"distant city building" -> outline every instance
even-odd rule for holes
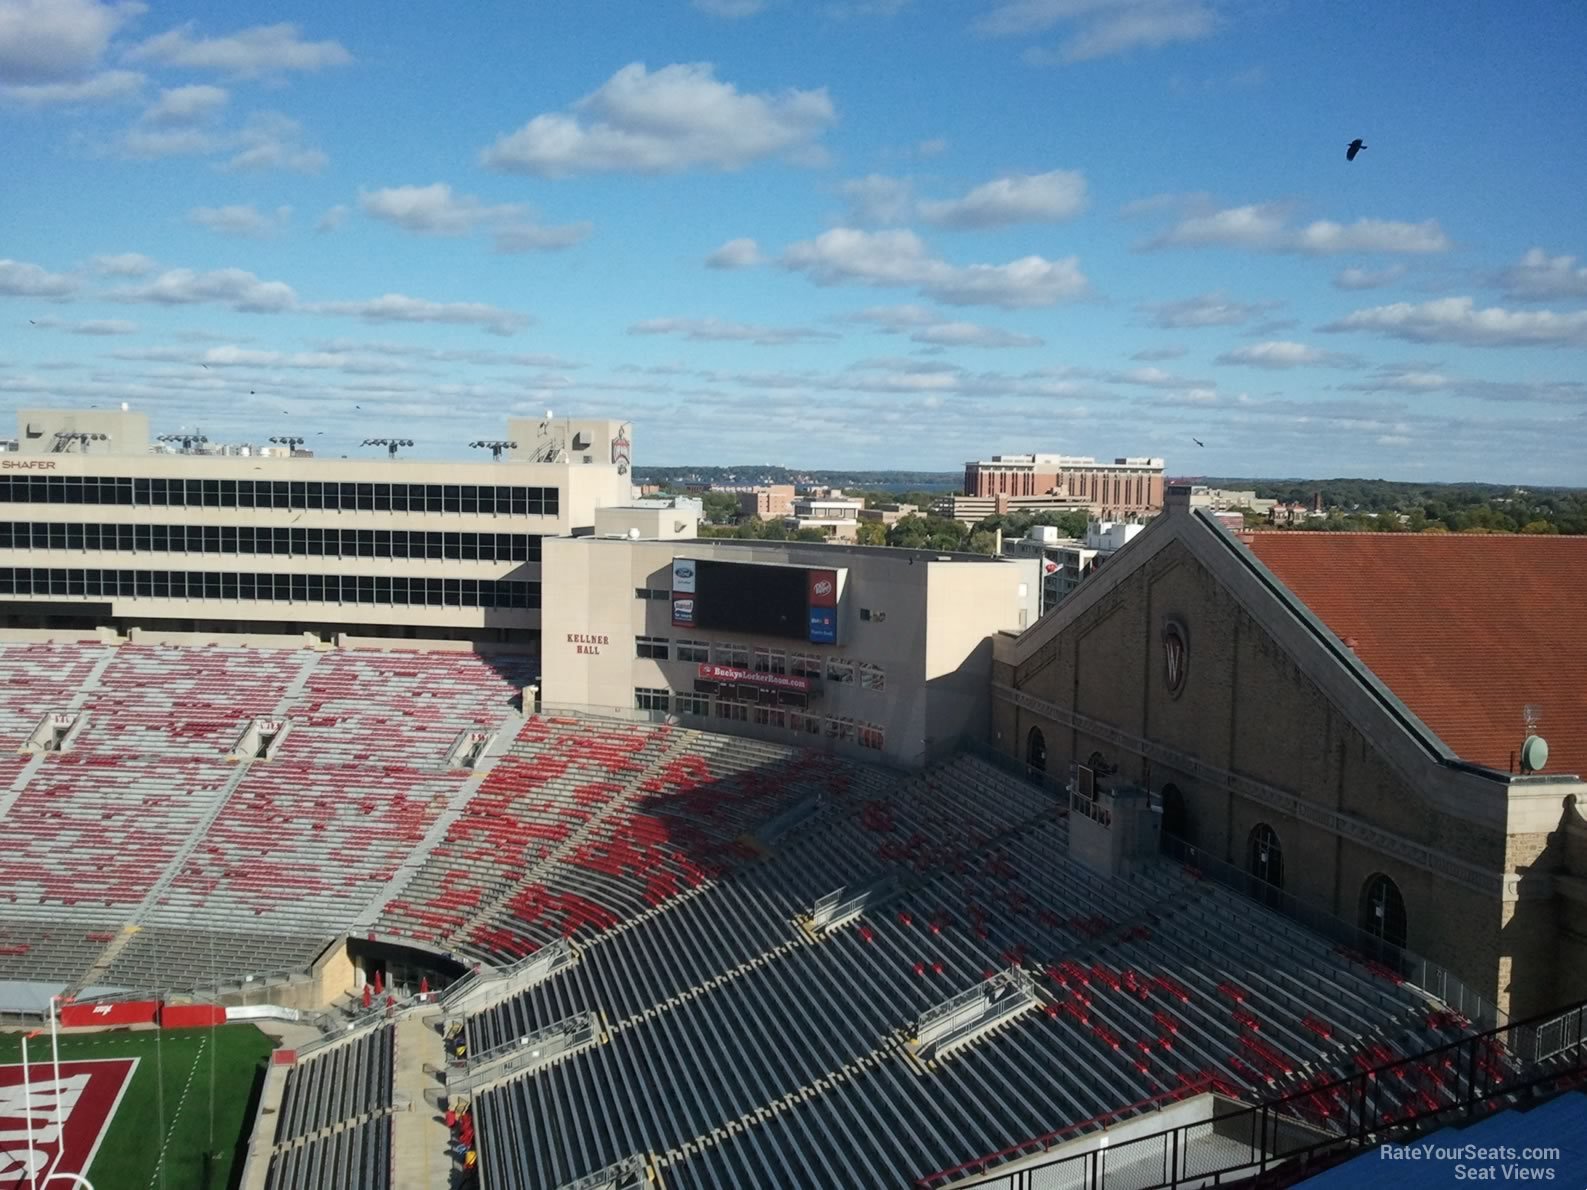
[[[740,515],[767,520],[786,517],[792,514],[796,488],[790,484],[776,484],[751,487],[738,490]]]
[[[1211,488],[1204,485],[1192,485],[1191,504],[1193,508],[1207,508],[1214,511],[1248,509],[1259,514],[1267,514],[1278,502],[1272,499],[1257,497],[1255,490],[1230,490]]]
[[[877,522],[889,527],[905,517],[919,514],[917,505],[906,503],[884,503],[868,508],[862,508],[859,513],[860,522]]]
[[[856,538],[860,516],[865,503],[861,498],[844,496],[841,489],[820,489],[825,494],[802,496],[792,502],[791,515],[785,518],[784,523],[789,530],[816,529],[835,539],[852,541]]]
[[[1064,498],[1072,505],[1089,507],[1098,517],[1111,518],[1133,515],[1153,515],[1163,509],[1164,459],[1125,456],[1101,463],[1091,456],[1067,456],[1056,454],[998,455],[989,460],[966,462],[963,495],[985,499],[1008,497],[1011,508],[1021,507],[1021,499]]]
[[[1033,558],[1041,560],[1041,594],[1040,611],[1043,615],[1074,590],[1088,574],[1131,540],[1145,527],[1139,523],[1093,521],[1089,524],[1085,539],[1064,538],[1054,526],[1033,526],[1028,536],[1004,541],[1003,556]]]

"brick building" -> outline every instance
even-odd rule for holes
[[[1587,625],[1580,579],[1587,573],[1587,539],[1513,536],[1231,533],[1176,487],[1166,512],[1032,630],[1000,638],[993,674],[993,737],[1000,749],[1057,774],[1076,763],[1146,787],[1161,799],[1165,833],[1439,965],[1514,1016],[1544,1010],[1587,989],[1587,726]],[[1551,754],[1529,753],[1540,772],[1526,772],[1528,736],[1546,738]]]
[[[1114,519],[1135,515],[1153,515],[1163,507],[1164,460],[1159,458],[1116,458],[1110,463],[1097,461],[1094,457],[1051,454],[1024,455],[998,455],[989,460],[966,462],[963,494],[968,497],[1007,498],[1008,505],[1018,506],[1020,498],[1053,497],[1090,509],[1097,516]]]

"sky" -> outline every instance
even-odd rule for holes
[[[197,429],[216,442],[301,433],[320,454],[370,455],[363,438],[404,435],[423,457],[463,457],[517,415],[631,418],[635,463],[950,470],[999,452],[1165,457],[1170,475],[1308,476],[1587,485],[1587,5],[1542,2],[1239,0],[618,0],[224,5],[122,0],[0,0],[0,434],[19,407],[133,405],[158,433]]]

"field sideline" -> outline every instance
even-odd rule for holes
[[[275,1042],[250,1024],[231,1024],[213,1028],[126,1031],[60,1035],[61,1062],[71,1059],[139,1058],[139,1063],[87,1175],[100,1188],[148,1186],[182,1190],[220,1190],[230,1185],[244,1158],[255,1088]],[[36,1071],[51,1061],[48,1032],[29,1041],[30,1066]],[[20,1032],[0,1033],[0,1065],[20,1062]]]

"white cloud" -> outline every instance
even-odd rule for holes
[[[1519,263],[1500,274],[1498,284],[1511,300],[1532,301],[1587,297],[1587,266],[1578,266],[1576,257],[1571,255],[1549,256],[1542,248],[1533,248],[1526,252]]]
[[[923,139],[915,145],[915,154],[922,158],[929,158],[941,155],[949,149],[949,141],[945,138],[938,137]]]
[[[1072,63],[1122,54],[1135,49],[1203,39],[1215,31],[1218,21],[1209,7],[1198,0],[1002,0],[976,24],[980,31],[991,36],[1025,36],[1043,33],[1062,24],[1073,30],[1055,49],[1038,49],[1027,53],[1027,59],[1036,63]]]
[[[81,285],[76,278],[62,274],[54,274],[35,264],[7,259],[0,259],[0,295],[7,296],[40,298],[52,300],[64,299],[74,293]]]
[[[163,90],[159,98],[145,110],[141,118],[144,122],[157,126],[184,126],[209,120],[218,114],[229,102],[230,94],[226,89],[212,85],[196,84]]]
[[[1142,349],[1134,353],[1131,358],[1142,362],[1164,361],[1183,357],[1188,353],[1188,349],[1182,346],[1162,346],[1162,347]]]
[[[294,120],[278,113],[256,113],[236,136],[234,142],[242,148],[223,167],[229,172],[267,170],[278,170],[306,174],[320,173],[330,158],[321,150],[302,143],[303,128]]]
[[[766,157],[813,148],[817,139],[837,118],[826,89],[744,94],[731,84],[718,81],[710,64],[674,64],[651,72],[637,61],[619,70],[597,90],[576,102],[568,112],[537,115],[515,132],[503,136],[481,154],[484,165],[497,170],[551,177],[603,172],[672,173],[694,168],[734,170]]]
[[[1267,252],[1324,255],[1357,252],[1424,254],[1447,251],[1451,245],[1435,219],[1416,223],[1363,218],[1347,225],[1325,220],[1298,227],[1289,226],[1289,208],[1286,204],[1260,203],[1187,215],[1148,242],[1147,248],[1220,246]]]
[[[1254,367],[1272,370],[1281,370],[1304,366],[1342,366],[1351,362],[1347,358],[1297,342],[1280,340],[1263,342],[1240,347],[1219,355],[1214,362],[1219,364]]]
[[[958,229],[986,228],[1021,223],[1050,223],[1072,219],[1086,208],[1087,190],[1085,177],[1077,171],[1055,170],[1040,174],[1004,176],[976,187],[962,198],[948,201],[923,201],[920,205],[920,216],[928,223]]]
[[[0,86],[0,97],[31,107],[61,106],[115,102],[136,96],[146,80],[141,73],[123,70],[108,70],[80,80]]]
[[[128,60],[153,62],[168,66],[211,71],[243,78],[280,74],[291,71],[314,71],[351,62],[353,57],[336,41],[304,42],[295,23],[254,26],[230,35],[212,38],[194,37],[195,23],[190,22],[144,41],[127,53]]]
[[[727,341],[748,342],[763,346],[788,344],[837,337],[831,333],[803,327],[772,327],[738,323],[711,318],[658,318],[638,322],[627,328],[630,335],[676,335],[695,341]]]
[[[690,0],[694,8],[710,15],[728,19],[739,19],[757,14],[765,8],[767,0]]]
[[[340,227],[349,212],[349,208],[343,204],[336,204],[326,210],[315,225],[315,232],[322,233],[333,231]]]
[[[737,238],[726,242],[705,257],[706,266],[715,269],[736,269],[754,267],[764,262],[757,243],[753,238]]]
[[[1044,342],[1041,338],[968,322],[947,320],[922,306],[904,306],[871,308],[854,315],[853,321],[874,325],[890,333],[907,333],[911,341],[931,346],[948,347],[1009,348],[1042,346]]]
[[[1405,275],[1406,270],[1404,265],[1397,264],[1382,270],[1373,270],[1357,267],[1344,268],[1333,279],[1333,284],[1336,288],[1354,291],[1385,287],[1393,284]]]
[[[251,204],[233,204],[220,207],[197,207],[188,212],[187,218],[189,222],[217,233],[252,238],[263,238],[274,234],[286,225],[290,218],[291,208],[287,206],[278,207],[273,214],[262,213]]]
[[[448,236],[465,236],[480,230],[491,230],[498,253],[557,250],[571,246],[589,236],[591,225],[586,222],[555,227],[538,224],[525,204],[487,204],[472,196],[456,194],[448,184],[436,183],[425,186],[401,186],[360,193],[359,206],[366,214],[415,233]]]
[[[1278,307],[1282,303],[1274,302],[1244,303],[1233,300],[1222,292],[1212,292],[1173,302],[1150,304],[1141,307],[1142,311],[1148,314],[1153,324],[1166,329],[1194,328],[1239,325]]]
[[[1435,219],[1414,223],[1364,218],[1347,225],[1326,221],[1313,222],[1295,233],[1292,250],[1315,255],[1361,252],[1423,254],[1446,252],[1451,245]]]
[[[845,181],[838,187],[847,202],[849,224],[890,224],[908,221],[914,212],[913,187],[909,180],[880,174],[873,174]]]
[[[120,254],[100,255],[93,258],[92,265],[97,273],[107,276],[138,277],[146,275],[155,269],[156,263],[151,257],[138,253],[124,253]]]
[[[185,267],[166,271],[143,285],[111,291],[107,296],[118,301],[167,305],[222,304],[238,311],[255,313],[280,312],[294,308],[297,304],[296,294],[288,284],[277,281],[262,281],[252,273],[241,269],[231,268],[200,272]]]
[[[53,329],[72,334],[88,336],[111,336],[137,333],[139,328],[136,323],[124,320],[98,320],[76,321],[44,317],[29,322],[36,329]]]
[[[804,273],[818,285],[860,284],[883,287],[914,287],[935,300],[952,305],[986,305],[1007,308],[1044,307],[1086,296],[1089,287],[1075,256],[1055,261],[1032,255],[1001,265],[976,264],[960,267],[930,256],[924,243],[912,231],[898,230],[871,232],[837,227],[813,239],[788,246],[781,260],[785,267]]]
[[[1365,331],[1415,342],[1446,342],[1485,347],[1543,346],[1568,346],[1587,347],[1587,310],[1565,313],[1544,310],[1515,311],[1497,307],[1478,309],[1472,297],[1453,297],[1416,304],[1399,303],[1356,311],[1319,329],[1329,332]]]
[[[344,301],[320,303],[308,308],[316,312],[357,317],[372,322],[436,323],[458,325],[475,325],[493,334],[510,335],[532,323],[530,316],[482,303],[464,302],[441,303],[399,294],[387,294],[380,297],[363,301]]]
[[[94,70],[111,38],[121,25],[144,10],[142,3],[105,4],[94,0],[0,0],[0,83],[26,85],[73,81]]]

